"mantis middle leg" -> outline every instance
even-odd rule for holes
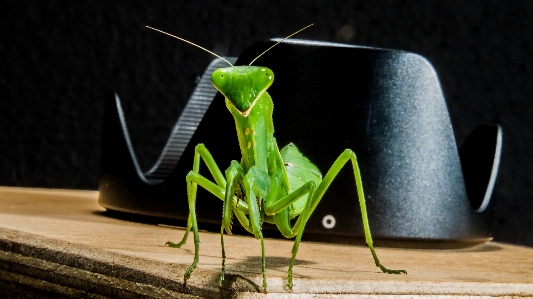
[[[193,170],[188,173],[186,177],[189,211],[187,228],[183,238],[179,243],[167,242],[166,245],[179,248],[185,244],[191,229],[193,230],[195,247],[195,256],[193,262],[184,274],[184,280],[187,281],[190,277],[192,272],[196,267],[199,260],[199,242],[200,244],[195,208],[196,204],[197,186],[199,185],[223,201],[225,197],[226,178],[225,179],[213,158],[203,144],[198,144],[195,149],[195,153],[193,165]],[[216,182],[216,184],[199,174],[201,158],[204,161]],[[244,203],[240,203],[241,207],[236,207],[234,211],[238,219],[244,224],[248,221],[243,211],[247,208]]]

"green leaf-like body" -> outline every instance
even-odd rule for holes
[[[319,170],[308,158],[303,155],[293,143],[290,143],[283,148],[280,152],[289,181],[289,193],[295,191],[304,184],[310,181],[314,181],[317,186],[322,181],[322,176]],[[289,210],[290,216],[293,217],[299,215],[305,206],[306,197],[303,197],[294,202]]]

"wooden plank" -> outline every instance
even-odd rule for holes
[[[294,272],[294,287],[292,292],[286,289],[286,274],[293,242],[289,240],[266,239],[268,294],[259,293],[261,284],[261,251],[259,241],[250,236],[225,236],[227,280],[221,289],[217,283],[221,262],[220,233],[201,231],[200,263],[185,287],[181,276],[193,259],[194,247],[191,234],[189,241],[181,250],[163,246],[167,240],[180,241],[184,228],[137,223],[109,217],[97,203],[98,191],[55,190],[0,187],[0,265],[8,265],[0,268],[0,280],[17,285],[24,285],[70,296],[82,293],[103,296],[135,297],[148,295],[161,298],[183,295],[210,297],[225,295],[236,297],[293,296],[327,294],[367,296],[408,295],[433,296],[533,296],[533,249],[492,242],[463,250],[426,250],[377,248],[378,257],[388,267],[408,270],[408,275],[389,275],[381,273],[375,265],[367,247],[307,242],[301,243]]]

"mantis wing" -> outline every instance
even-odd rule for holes
[[[322,176],[319,170],[308,158],[303,155],[293,143],[290,143],[280,151],[280,154],[284,163],[289,183],[289,193],[293,192],[309,181],[314,181],[317,186],[319,185],[322,179]],[[306,197],[303,197],[293,203],[289,210],[290,217],[292,218],[298,216],[303,210],[305,206]]]

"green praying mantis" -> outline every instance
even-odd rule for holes
[[[287,285],[291,290],[293,286],[293,269],[299,246],[306,223],[330,185],[342,168],[350,161],[352,165],[360,206],[366,241],[376,264],[384,273],[397,274],[406,274],[406,270],[390,270],[381,264],[375,252],[369,226],[361,176],[356,156],[352,150],[346,149],[335,161],[324,177],[316,166],[291,143],[280,150],[274,136],[273,115],[273,102],[267,91],[274,81],[274,73],[266,67],[251,66],[257,59],[278,44],[313,25],[311,24],[286,37],[256,57],[248,66],[235,66],[221,56],[187,40],[151,27],[146,27],[173,37],[197,47],[226,61],[231,67],[217,69],[212,74],[212,82],[216,89],[224,95],[227,108],[234,118],[241,155],[241,162],[234,160],[223,174],[207,148],[202,143],[196,146],[192,171],[186,175],[189,215],[185,234],[179,243],[167,242],[166,245],[179,248],[185,244],[192,228],[194,236],[195,250],[194,260],[183,276],[185,282],[189,279],[199,260],[199,246],[200,242],[195,209],[198,185],[223,201],[223,213],[221,230],[222,266],[219,278],[219,285],[224,281],[225,267],[224,231],[231,236],[233,215],[242,226],[261,242],[262,260],[263,291],[267,288],[264,241],[262,230],[262,222],[275,224],[285,238],[295,238],[288,270]],[[203,161],[214,178],[214,182],[200,174],[200,161]],[[298,218],[292,226],[293,218]]]

